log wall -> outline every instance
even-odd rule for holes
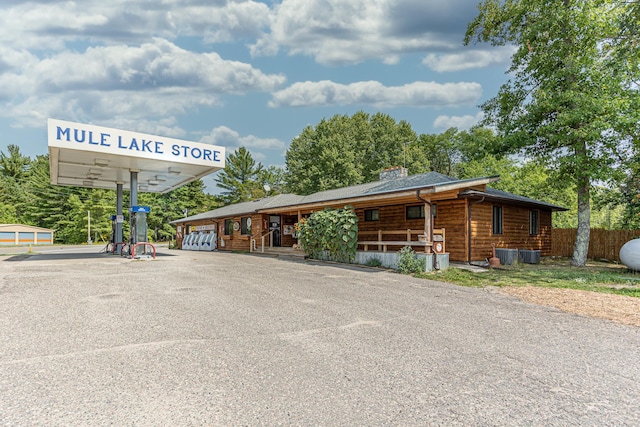
[[[549,256],[551,252],[551,211],[540,210],[539,218],[540,222],[539,235],[529,235],[529,208],[506,205],[500,205],[488,202],[471,205],[471,232],[472,240],[471,261],[483,260],[490,257],[492,253],[492,242],[499,248],[540,250],[542,256]],[[503,233],[499,235],[492,233],[493,217],[493,205],[503,206]]]
[[[188,222],[182,226],[182,235],[176,235],[177,245],[180,249],[182,246],[182,241],[190,227],[194,228],[201,225],[217,224],[218,234],[217,248],[220,250],[237,251],[250,251],[250,246],[251,236],[255,239],[259,249],[261,242],[261,236],[267,233],[269,229],[269,215],[255,214],[250,215],[242,215],[235,217],[220,219],[211,219]],[[252,221],[251,230],[251,234],[243,235],[241,229],[232,232],[228,236],[224,232],[224,224],[226,219],[230,219],[241,224],[241,219],[250,216]],[[287,226],[292,227],[297,220],[296,216],[281,215],[281,246],[286,247],[290,247],[298,242],[294,239],[293,234],[285,234],[284,229]],[[268,237],[265,237],[265,247],[269,244]],[[224,240],[224,246],[221,244]]]
[[[419,230],[424,230],[424,219],[420,219],[406,220],[405,204],[403,204],[401,205],[385,206],[377,208],[379,212],[379,220],[375,221],[364,221],[364,209],[356,209],[356,213],[358,217],[358,227],[359,231],[395,230],[402,230],[406,229]],[[390,236],[387,240],[397,240]],[[359,240],[366,240],[364,239],[359,236]]]
[[[542,256],[556,255],[560,250],[556,248],[552,253],[551,211],[539,210],[540,229],[538,235],[529,235],[529,208],[501,204],[503,211],[503,234],[495,236],[492,232],[492,208],[495,203],[487,202],[473,204],[467,199],[453,199],[434,202],[437,210],[434,220],[433,228],[444,228],[446,233],[445,246],[451,261],[464,262],[485,260],[491,256],[493,242],[497,247],[518,249],[522,248],[540,250]],[[420,202],[408,205],[404,204],[378,207],[379,217],[378,221],[364,221],[364,208],[356,209],[360,234],[358,240],[371,240],[372,235],[365,233],[381,230],[424,230],[424,218],[406,220],[406,206],[420,206]],[[190,226],[218,223],[218,249],[227,250],[250,251],[250,235],[241,235],[241,230],[235,231],[228,235],[224,235],[224,219],[189,222],[183,226],[183,233]],[[253,214],[251,235],[260,246],[260,237],[268,232],[268,215]],[[283,235],[284,226],[291,225],[298,218],[282,215],[282,246],[290,246],[297,242],[292,235]],[[468,251],[469,231],[472,235],[471,260]],[[396,235],[384,235],[382,240],[398,240]],[[554,236],[554,242],[566,240],[564,237]],[[469,205],[471,212],[471,227],[468,220]],[[231,218],[240,223],[241,216]],[[220,239],[224,239],[225,244],[223,248]],[[388,250],[398,250],[399,246]],[[177,244],[181,247],[181,238]]]
[[[466,200],[459,199],[448,201],[439,201],[435,203],[437,215],[434,219],[434,228],[444,228],[446,237],[445,247],[450,256],[450,261],[466,261],[467,236],[466,217]],[[425,218],[406,220],[406,206],[420,206],[420,203],[405,205],[406,204],[379,207],[379,221],[364,221],[364,209],[357,209],[356,213],[359,220],[358,227],[360,232],[358,240],[372,240],[373,235],[369,233],[361,233],[382,230],[424,230]],[[392,235],[383,235],[381,240],[398,240],[398,236]],[[396,247],[389,247],[390,251],[401,249]]]
[[[446,250],[449,254],[450,261],[459,262],[467,262],[467,244],[468,240],[467,227],[467,199],[457,199],[449,201],[440,201],[436,203],[437,216],[434,219],[434,228],[444,228],[446,239],[445,246]]]
[[[224,219],[216,219],[202,220],[189,222],[183,225],[183,231],[182,236],[177,236],[177,243],[178,247],[182,248],[182,241],[186,235],[186,231],[197,226],[215,224],[217,224],[218,235],[217,246],[218,250],[228,250],[249,251],[250,247],[250,237],[252,236],[259,241],[263,231],[263,216],[259,214],[245,215],[229,218],[241,224],[241,218],[250,216],[252,221],[251,234],[243,235],[240,229],[236,231],[232,231],[229,235],[224,235]],[[224,246],[222,246],[222,240],[224,240]]]

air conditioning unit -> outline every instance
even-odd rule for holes
[[[518,249],[495,248],[496,255],[500,260],[500,265],[511,265],[518,260]]]
[[[537,264],[540,263],[540,251],[538,250],[529,250],[521,249],[519,252],[519,256],[521,261],[525,263],[533,264]]]

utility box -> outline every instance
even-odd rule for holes
[[[495,248],[496,255],[500,260],[501,265],[510,265],[518,261],[518,249]]]
[[[540,263],[540,251],[538,250],[531,250],[521,249],[519,252],[520,260],[525,263],[533,264],[537,264]]]

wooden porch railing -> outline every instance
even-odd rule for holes
[[[427,253],[435,242],[441,242],[442,246],[442,250],[444,253],[445,233],[445,228],[433,229],[434,238],[434,242],[429,242],[424,234],[424,230],[388,230],[366,231],[360,231],[358,236],[374,234],[378,240],[366,240],[358,241],[358,245],[363,246],[363,251],[368,251],[370,246],[377,246],[377,250],[387,252],[388,246],[399,246],[424,247]],[[384,240],[382,236],[388,236],[390,235],[403,236],[407,240]],[[412,238],[416,235],[416,239]]]
[[[265,244],[265,239],[268,235],[269,241],[269,248],[273,248],[273,234],[275,230],[271,230],[260,237],[261,241],[261,247],[260,252],[264,254]],[[250,252],[258,251],[257,250],[257,240],[252,236],[250,240]]]

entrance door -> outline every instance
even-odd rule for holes
[[[281,247],[281,217],[274,215],[270,215],[269,220],[269,231],[273,231],[273,247]]]

